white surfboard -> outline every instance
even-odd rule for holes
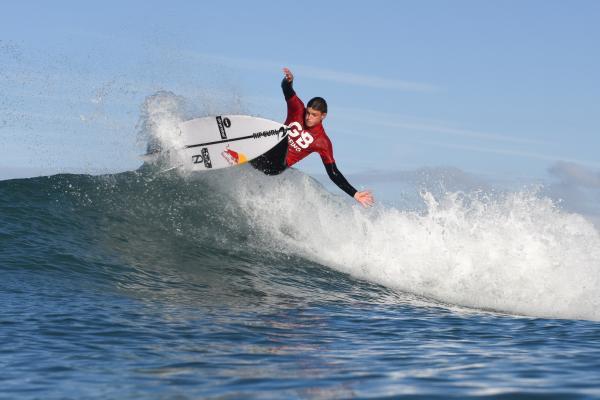
[[[251,160],[265,153],[287,137],[288,128],[283,124],[262,118],[240,115],[222,115],[193,119],[179,124],[180,138],[179,142],[183,144],[183,148],[170,150],[177,152],[183,162],[179,167],[192,171],[204,171],[225,168],[242,164]]]

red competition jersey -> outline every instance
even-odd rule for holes
[[[304,104],[295,94],[287,100],[287,106],[288,110],[287,117],[285,124],[291,128],[288,135],[288,151],[286,161],[288,167],[293,165],[313,152],[318,152],[324,164],[330,164],[334,163],[332,144],[321,123],[308,129],[305,125],[305,115],[306,109]]]

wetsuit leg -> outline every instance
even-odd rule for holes
[[[250,164],[256,169],[261,171],[267,175],[277,175],[284,171],[287,167],[286,160],[288,148],[287,137],[282,140],[273,148],[267,152],[251,161]]]

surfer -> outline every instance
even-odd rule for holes
[[[366,207],[373,205],[374,201],[371,191],[358,191],[349,183],[338,169],[334,160],[332,144],[324,129],[322,122],[327,114],[327,104],[324,98],[318,97],[312,98],[305,107],[303,102],[297,96],[292,86],[294,77],[292,73],[288,68],[283,68],[284,78],[282,82],[282,87],[287,106],[287,117],[285,123],[290,129],[286,140],[282,140],[277,146],[250,162],[252,166],[268,175],[277,175],[312,153],[317,152],[320,156],[330,179],[342,190],[352,197],[362,205]]]

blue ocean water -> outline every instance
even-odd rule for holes
[[[599,233],[580,216],[559,210],[548,200],[530,193],[506,193],[491,197],[453,193],[442,196],[422,192],[423,209],[376,208],[366,211],[328,192],[311,178],[293,169],[278,177],[264,177],[247,167],[195,176],[147,169],[105,176],[68,175],[0,181],[0,399],[47,399],[344,398],[388,398],[577,399],[600,398]]]

